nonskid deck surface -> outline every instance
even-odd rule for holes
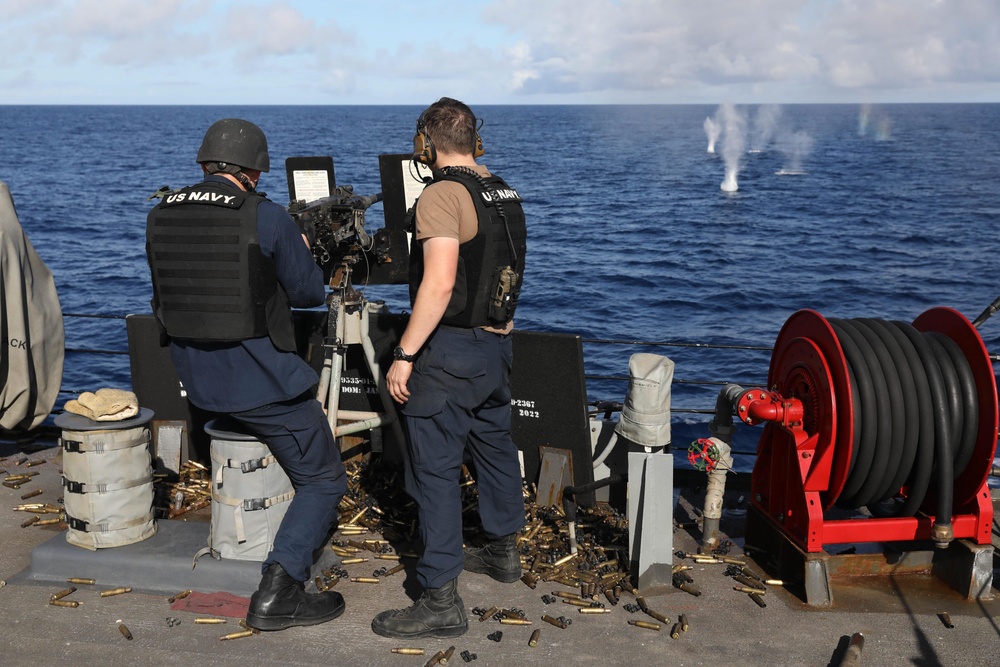
[[[47,462],[30,468],[39,474],[19,490],[0,486],[0,535],[0,578],[8,583],[0,589],[0,656],[4,665],[255,665],[392,665],[422,667],[436,651],[456,647],[449,665],[463,664],[462,651],[478,656],[470,665],[721,665],[837,665],[852,633],[864,633],[863,665],[1000,665],[1000,602],[969,602],[930,576],[867,577],[835,582],[835,607],[823,610],[806,607],[794,594],[773,585],[764,597],[767,607],[759,608],[724,575],[725,564],[696,564],[690,572],[703,595],[695,597],[675,589],[646,597],[647,606],[674,621],[684,613],[691,627],[674,640],[667,625],[659,631],[629,625],[628,620],[654,621],[641,612],[631,613],[624,607],[635,602],[627,593],[608,614],[584,615],[571,605],[541,599],[564,586],[541,582],[534,591],[522,583],[500,584],[482,575],[464,573],[458,587],[470,616],[468,633],[460,638],[405,641],[380,638],[369,629],[372,616],[385,609],[408,606],[417,589],[411,569],[373,585],[342,580],[337,586],[348,606],[343,617],[322,625],[220,642],[219,637],[240,629],[232,617],[223,625],[196,625],[196,613],[172,610],[167,597],[186,588],[248,595],[257,581],[256,563],[216,563],[204,558],[191,575],[190,549],[204,544],[205,522],[161,521],[158,535],[145,545],[92,552],[62,544],[63,534],[56,526],[20,526],[31,515],[9,510],[24,502],[53,502],[61,496],[58,449],[46,449],[27,455]],[[494,607],[522,609],[532,626],[501,625],[495,620],[479,621],[472,609]],[[89,576],[96,574],[94,586],[80,585],[70,598],[82,603],[77,609],[49,606],[50,595],[68,586],[64,578]],[[680,521],[700,501],[698,489],[681,489],[676,515]],[[676,529],[675,550],[697,551],[696,529]],[[736,545],[730,555],[741,556],[739,517],[730,517],[724,524]],[[373,561],[345,566],[352,576],[368,577],[381,563]],[[563,630],[540,620],[543,615],[571,617],[573,623]],[[392,654],[391,648],[423,647],[424,656]],[[99,591],[131,585],[131,593],[102,598]],[[535,629],[542,631],[536,648],[527,645]],[[118,629],[119,618],[134,637],[128,641]],[[938,614],[948,612],[955,627],[947,628]],[[37,488],[44,493],[25,501],[20,496]],[[498,631],[503,632],[499,643],[488,638]],[[764,573],[748,558],[751,569]]]

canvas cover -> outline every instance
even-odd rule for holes
[[[247,435],[217,430],[209,427],[207,431],[212,435],[211,450],[213,481],[212,485],[211,528],[208,547],[198,552],[195,558],[206,553],[226,559],[263,561],[271,549],[274,537],[288,508],[294,493],[290,480],[264,444]]]
[[[53,408],[61,385],[64,359],[64,334],[62,314],[52,274],[37,254],[20,225],[10,192],[6,184],[0,181],[0,337],[4,351],[0,357],[0,428],[8,430],[31,430],[44,421]]]
[[[618,435],[638,444],[649,447],[661,447],[671,444],[671,388],[674,372],[674,362],[667,357],[646,353],[637,353],[630,357],[629,367],[630,379],[624,406],[616,430]]]

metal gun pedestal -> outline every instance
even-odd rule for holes
[[[397,442],[404,443],[404,436],[393,401],[388,392],[369,332],[369,313],[383,311],[386,306],[370,303],[352,287],[350,262],[346,261],[340,264],[331,279],[333,290],[327,298],[328,309],[327,332],[324,343],[325,350],[324,359],[317,396],[326,409],[327,417],[335,437],[352,434],[388,425],[392,429]],[[343,370],[348,345],[362,345],[368,368],[376,385],[384,412],[347,411],[339,409]]]

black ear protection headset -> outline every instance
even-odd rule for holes
[[[437,159],[436,149],[430,137],[426,132],[426,126],[423,113],[417,120],[417,125],[416,132],[413,139],[413,159],[418,162],[428,165],[433,164]],[[478,125],[475,140],[475,146],[473,152],[473,158],[477,158],[485,154],[485,152],[482,140],[478,130],[482,125],[483,121],[480,119],[476,119]]]

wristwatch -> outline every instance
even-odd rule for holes
[[[396,346],[393,350],[393,358],[396,360],[400,360],[412,363],[415,361],[415,355],[410,355],[405,353],[401,346]]]

